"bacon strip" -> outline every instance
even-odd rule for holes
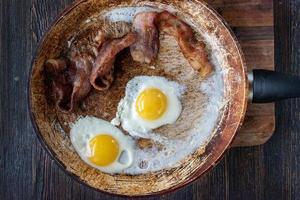
[[[70,84],[69,77],[67,70],[67,64],[66,60],[61,58],[62,59],[49,59],[45,64],[45,72],[47,80],[50,81],[50,91],[52,99],[55,101],[56,106],[58,109],[63,111],[70,110],[70,101],[72,93],[72,84]]]
[[[206,77],[214,70],[208,58],[208,55],[205,49],[206,47],[205,43],[201,41],[197,41],[194,36],[192,28],[184,22],[179,19],[174,15],[166,11],[162,11],[157,17],[156,21],[160,31],[172,36],[176,39],[180,47],[182,52],[185,57],[189,62],[194,69],[198,71],[202,77]]]
[[[104,34],[100,31],[98,31],[87,29],[93,32],[89,34],[87,30],[82,32],[76,36],[75,40],[71,43],[69,51],[69,58],[49,59],[45,64],[45,68],[46,76],[50,82],[51,95],[53,99],[58,110],[64,112],[68,112],[73,111],[76,106],[87,96],[91,89],[90,76],[95,58],[98,55],[100,47],[101,47],[105,39]]]
[[[159,47],[159,33],[154,22],[156,17],[158,13],[156,12],[143,12],[138,14],[134,17],[133,24],[133,28],[137,34],[137,42],[133,44],[130,48],[132,57],[135,61],[149,64],[154,61],[154,60],[157,56]]]
[[[133,44],[136,40],[136,34],[132,33],[128,33],[128,34],[121,38],[108,40],[103,44],[101,49],[94,63],[92,72],[90,78],[90,82],[95,89],[102,91],[108,89],[111,84],[113,80],[113,65],[115,61],[116,56],[119,52]]]
[[[98,30],[98,31],[88,29],[83,31],[75,37],[73,38],[69,48],[69,57],[73,58],[82,54],[88,54],[92,56],[95,59],[98,54],[100,49],[106,38],[103,32]]]
[[[157,56],[159,43],[158,30],[172,36],[176,39],[181,50],[184,56],[195,70],[199,71],[200,75],[205,78],[214,70],[208,58],[208,55],[205,49],[206,47],[205,43],[201,41],[196,41],[192,28],[187,24],[172,14],[167,11],[164,11],[160,13],[152,12],[143,12],[136,15],[134,19],[133,24],[134,29],[138,36],[138,40],[131,48],[131,54],[134,60],[139,62],[146,63],[150,63]]]
[[[51,87],[52,95],[54,99],[57,109],[64,112],[68,112],[72,111],[78,104],[81,100],[87,96],[91,89],[91,86],[89,80],[89,76],[91,72],[93,60],[91,56],[86,54],[76,57],[71,61],[64,59],[51,59],[47,61],[45,65],[45,69],[47,76],[51,81]]]
[[[91,56],[87,54],[84,54],[73,58],[74,66],[76,67],[76,71],[75,75],[73,79],[73,90],[71,98],[71,109],[72,109],[83,99],[87,96],[91,89],[91,85],[90,84],[89,79],[92,69],[93,62],[94,60]]]

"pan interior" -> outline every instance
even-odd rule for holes
[[[120,3],[111,3],[107,1],[95,1],[91,0],[80,3],[56,23],[44,38],[34,63],[30,85],[31,93],[31,106],[36,125],[43,140],[62,165],[75,176],[90,186],[111,193],[133,196],[153,194],[179,186],[201,174],[208,168],[207,161],[219,157],[222,152],[213,152],[214,147],[222,137],[226,135],[226,141],[223,145],[228,146],[233,136],[234,131],[227,135],[224,131],[230,113],[231,101],[233,101],[232,92],[235,87],[244,87],[244,79],[243,68],[238,48],[226,28],[204,3],[189,1],[165,1],[161,2],[133,1],[120,1]],[[47,99],[43,77],[43,64],[47,59],[59,56],[74,34],[91,25],[97,24],[97,18],[112,13],[114,8],[135,7],[149,7],[163,9],[175,12],[191,26],[195,31],[199,40],[203,40],[207,45],[211,60],[215,67],[215,73],[206,80],[202,80],[191,68],[183,56],[175,40],[165,35],[160,36],[161,47],[156,64],[152,66],[140,64],[132,61],[129,51],[124,51],[117,59],[115,65],[116,69],[115,80],[109,91],[105,92],[98,92],[92,91],[88,98],[84,101],[82,108],[71,114],[57,112],[52,104]],[[165,164],[158,164],[145,174],[137,162],[134,168],[128,169],[128,173],[137,175],[111,175],[102,173],[90,167],[83,162],[76,153],[70,142],[69,135],[70,125],[80,116],[92,115],[110,121],[115,117],[119,101],[124,97],[126,83],[133,78],[140,75],[150,75],[163,76],[186,86],[186,92],[182,99],[183,111],[180,117],[175,124],[164,126],[156,130],[161,139],[167,138],[172,140],[172,144],[166,143],[175,153],[179,159],[169,156]],[[143,149],[148,147],[143,141],[139,143],[142,153],[148,152],[144,159],[151,159],[156,152]],[[242,110],[234,121],[238,126],[242,117]],[[167,164],[172,168],[164,169]],[[167,152],[161,151],[162,157]],[[115,14],[110,16],[117,18]],[[225,148],[220,146],[223,152]]]

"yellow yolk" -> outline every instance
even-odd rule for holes
[[[101,134],[103,135],[98,135],[91,139],[89,143],[91,151],[91,157],[89,157],[90,161],[94,164],[98,166],[107,166],[111,164],[117,159],[119,152],[119,145],[116,139],[111,136],[106,134]]]
[[[136,103],[136,108],[137,112],[140,116],[141,117],[146,120],[155,120],[159,118],[163,115],[166,110],[168,101],[166,95],[158,89],[154,88],[150,88],[145,90],[138,96]]]

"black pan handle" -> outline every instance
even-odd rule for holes
[[[300,77],[295,76],[281,73],[273,71],[257,69],[258,70],[253,70],[253,77],[249,76],[249,80],[251,84],[253,94],[251,94],[253,103],[265,103],[272,102],[284,99],[300,97]]]

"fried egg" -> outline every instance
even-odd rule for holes
[[[78,121],[73,124],[71,129],[70,136],[71,142],[74,147],[76,151],[84,162],[93,167],[103,172],[108,173],[119,173],[123,170],[129,167],[133,163],[134,142],[130,136],[126,136],[119,129],[108,122],[94,117],[87,116],[78,119]]]
[[[153,129],[160,127],[167,124],[173,124],[178,118],[182,110],[180,99],[185,90],[185,87],[173,81],[170,81],[163,77],[153,76],[138,76],[129,81],[126,87],[125,97],[120,102],[118,106],[117,116],[112,122],[112,124],[117,125],[121,124],[123,129],[130,133],[130,135],[145,138],[149,138],[149,132]]]

